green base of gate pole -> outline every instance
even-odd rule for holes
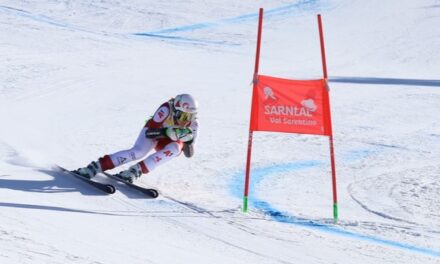
[[[338,219],[338,207],[337,203],[334,203],[333,206],[333,213],[334,223],[337,223]]]
[[[245,196],[243,198],[243,212],[247,213],[248,209],[248,198],[249,197]]]

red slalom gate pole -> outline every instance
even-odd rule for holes
[[[329,114],[328,112],[329,120],[328,124],[329,130],[329,138],[330,154],[332,174],[332,179],[333,201],[333,216],[335,224],[338,220],[338,208],[337,195],[336,172],[335,162],[334,147],[333,136],[331,119],[330,100],[328,100],[328,104]],[[326,62],[325,49],[323,31],[321,16],[319,13],[317,17],[318,19],[318,25],[319,29],[320,43],[322,59],[323,74],[325,82],[328,84],[328,79]]]
[[[260,51],[261,43],[262,28],[263,18],[263,8],[259,8],[259,12],[258,35],[257,40],[256,55],[254,71],[253,78],[253,87],[252,100],[251,113],[249,130],[248,147],[247,151],[246,170],[245,181],[243,201],[243,212],[248,212],[248,206],[249,184],[250,180],[251,158],[252,150],[253,132],[251,128],[252,114],[252,107],[255,103],[256,97],[257,82],[259,69]]]

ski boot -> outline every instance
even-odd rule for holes
[[[135,164],[127,169],[115,175],[119,178],[130,183],[132,183],[138,178],[142,175],[142,171],[140,166],[139,164]]]
[[[102,172],[102,170],[101,166],[99,162],[94,161],[85,167],[81,168],[80,168],[74,171],[73,172],[78,174],[86,178],[90,179],[94,177],[98,173]]]

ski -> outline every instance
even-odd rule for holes
[[[125,185],[137,190],[141,192],[150,198],[157,198],[159,194],[157,190],[156,189],[148,188],[143,187],[126,181],[112,174],[106,173],[107,172],[102,172],[104,175],[112,179],[120,182],[125,184]]]
[[[70,171],[60,166],[56,165],[56,166],[58,169],[66,174],[73,176],[94,187],[98,189],[107,193],[107,194],[111,194],[115,193],[116,189],[113,185],[109,184],[102,183],[94,181],[90,179],[84,177],[72,171]]]

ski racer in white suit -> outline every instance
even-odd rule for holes
[[[159,166],[180,155],[182,150],[187,158],[192,157],[194,153],[194,144],[197,136],[198,126],[197,117],[198,103],[190,94],[180,94],[161,105],[156,111],[153,117],[148,120],[139,135],[133,147],[129,149],[120,151],[113,154],[106,155],[91,163],[85,167],[75,171],[88,178],[94,177],[97,173],[115,168],[126,163],[141,159],[147,155],[152,149],[156,151],[144,159],[116,175],[127,181],[132,182],[143,174],[150,172]]]

